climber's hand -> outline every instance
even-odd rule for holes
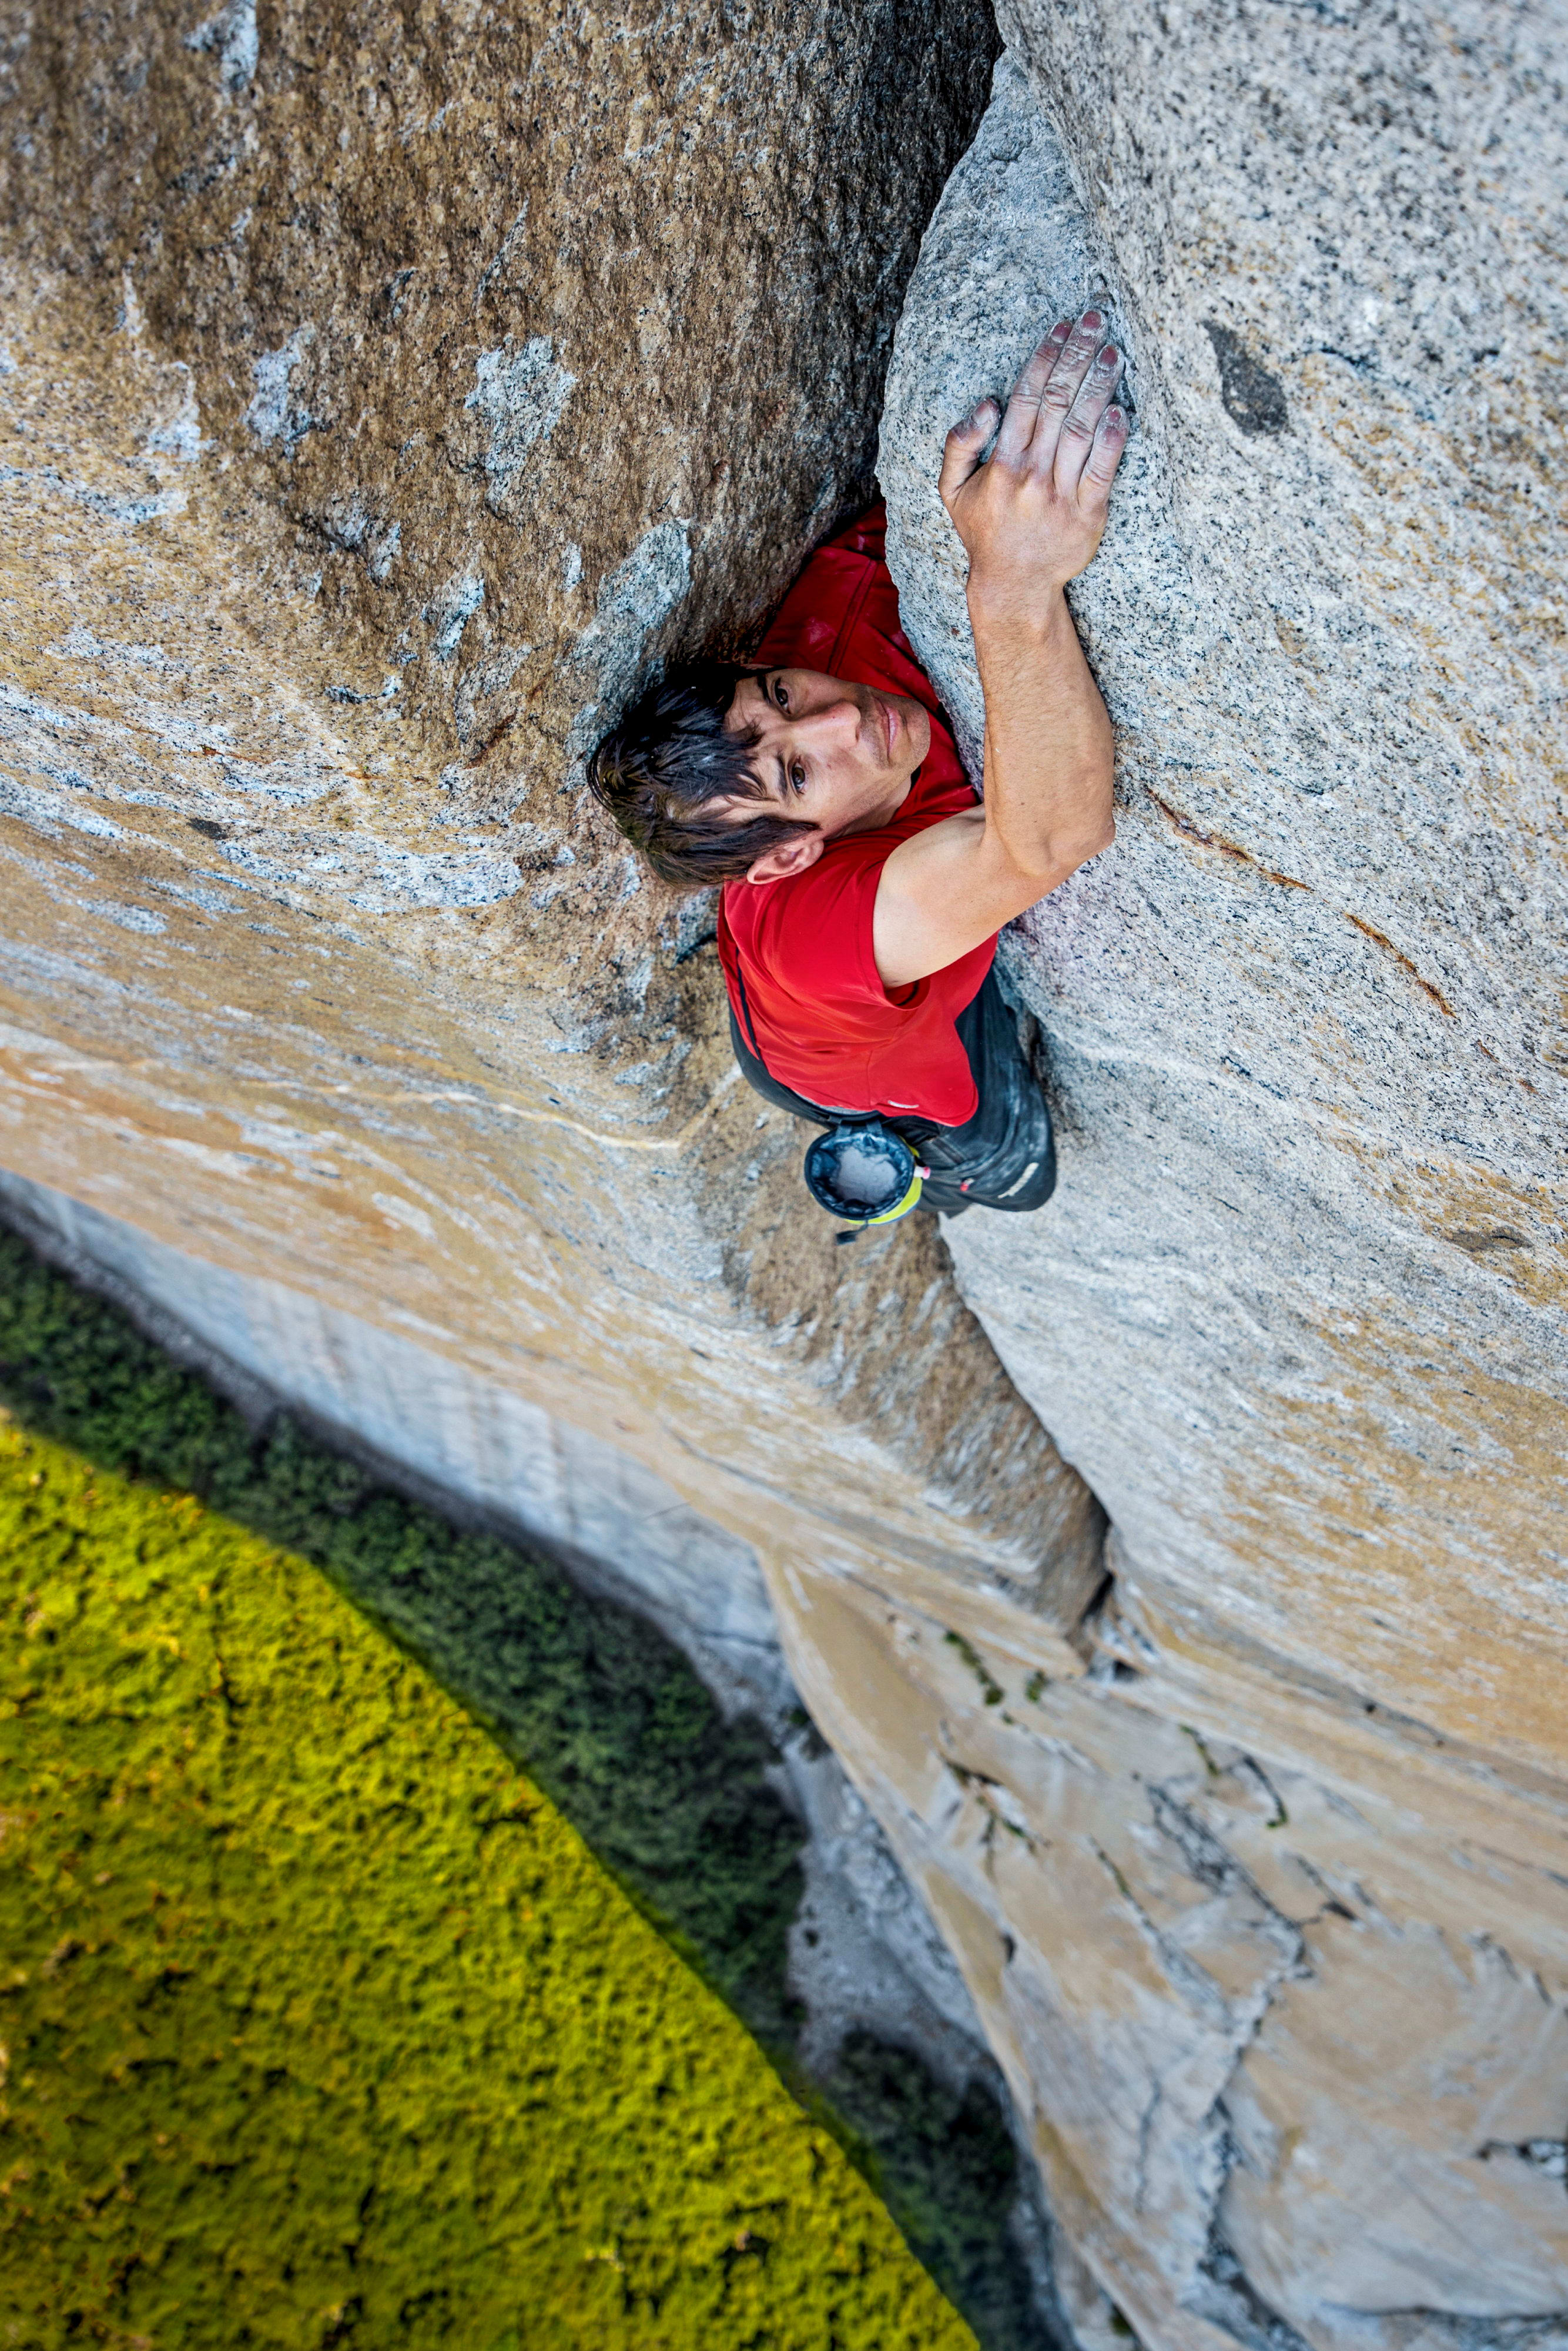
[[[1124,413],[1111,403],[1122,361],[1114,349],[1102,349],[1103,319],[1092,309],[1051,329],[1025,368],[1009,401],[988,463],[980,455],[998,421],[997,403],[988,401],[947,436],[940,482],[942,498],[970,558],[968,601],[986,712],[983,809],[960,811],[898,843],[883,865],[873,910],[873,957],[885,988],[900,988],[957,962],[1113,841],[1113,739],[1110,718],[1080,646],[1062,589],[1093,557],[1104,527],[1108,493],[1128,434]]]
[[[998,404],[988,398],[947,435],[939,483],[940,496],[970,559],[969,602],[977,622],[1040,623],[1055,593],[1092,560],[1103,532],[1110,487],[1127,439],[1126,413],[1111,403],[1123,362],[1115,347],[1102,344],[1104,319],[1092,308],[1076,322],[1060,321],[1042,340],[1020,374],[998,428]],[[991,457],[982,464],[981,452],[994,431],[998,434]]]

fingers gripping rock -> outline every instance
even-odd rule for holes
[[[954,719],[965,761],[978,779],[984,715],[961,597],[968,562],[944,506],[976,470],[988,431],[977,448],[967,429],[988,413],[975,395],[988,386],[988,421],[1000,444],[1003,407],[1044,344],[1059,354],[1086,308],[1098,311],[1119,353],[1129,349],[1121,302],[1105,284],[1060,147],[1018,67],[1006,56],[998,64],[991,109],[929,227],[895,345],[883,418],[879,475],[889,495],[890,551],[905,621]],[[1115,540],[1146,468],[1146,453],[1134,437],[1110,502],[1109,540]],[[1102,496],[1122,447],[1116,424],[1103,419],[1092,458],[1094,494]],[[1105,551],[1069,592],[1081,612],[1085,587],[1111,568]],[[1119,402],[1121,434],[1130,434],[1130,402]],[[955,417],[965,421],[950,436],[946,428]]]

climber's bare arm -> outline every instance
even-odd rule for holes
[[[985,804],[919,833],[895,849],[883,869],[873,920],[875,960],[885,987],[904,987],[950,964],[1052,890],[1113,841],[1113,737],[1108,714],[1082,655],[1062,590],[1092,558],[1103,531],[1109,490],[1128,434],[1124,413],[1112,402],[1121,362],[1114,349],[1100,349],[1103,321],[1093,310],[1051,329],[1025,368],[1009,402],[990,460],[979,456],[997,423],[997,402],[987,400],[946,437],[940,494],[969,557],[968,604],[986,705]]]

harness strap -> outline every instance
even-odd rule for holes
[[[758,1045],[747,994],[742,961],[737,949],[735,958],[736,976],[740,995],[741,1014],[752,1052],[758,1061],[766,1065]]]

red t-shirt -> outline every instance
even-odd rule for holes
[[[883,865],[896,844],[949,815],[975,806],[975,797],[929,682],[898,624],[897,593],[884,560],[885,510],[880,504],[810,559],[758,652],[758,666],[808,668],[918,699],[931,715],[931,744],[904,803],[890,824],[834,841],[805,872],[759,886],[742,880],[724,885],[717,927],[719,952],[740,1030],[775,1079],[821,1107],[897,1115],[916,1113],[946,1125],[962,1124],[976,1113],[978,1093],[954,1022],[977,993],[995,955],[995,935],[939,972],[890,996],[876,971],[873,938],[873,909]]]

